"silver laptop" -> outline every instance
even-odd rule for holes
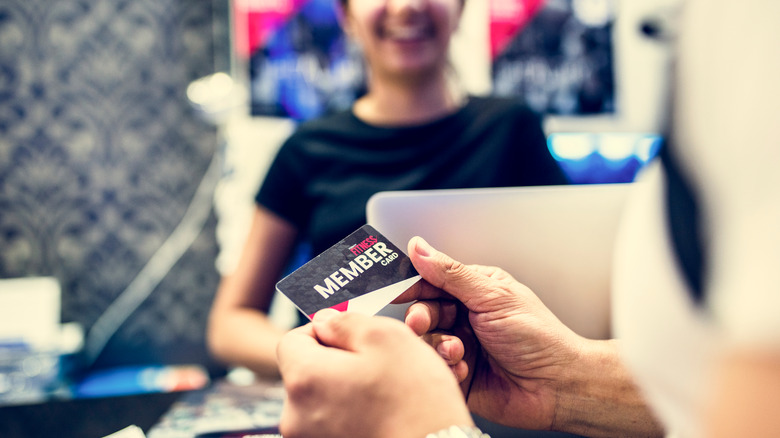
[[[532,289],[561,320],[576,332],[588,338],[601,339],[610,337],[610,288],[613,247],[620,214],[627,194],[632,183],[587,185],[383,192],[375,194],[367,203],[367,221],[399,247],[405,250],[409,239],[416,235],[421,236],[438,249],[465,263],[499,266]],[[379,313],[401,319],[406,305],[391,305]]]

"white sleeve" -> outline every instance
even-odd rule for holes
[[[769,343],[780,346],[780,133],[777,129],[780,107],[780,2],[773,0],[754,0],[739,2],[728,0],[688,0],[684,14],[685,33],[681,34],[678,57],[679,68],[676,86],[675,139],[683,153],[684,162],[701,194],[708,239],[708,304],[727,337],[738,343]]]

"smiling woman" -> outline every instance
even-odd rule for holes
[[[355,104],[355,114],[366,121],[381,124],[397,124],[429,121],[448,113],[462,104],[464,96],[457,88],[451,87],[448,51],[452,36],[457,28],[463,8],[463,0],[373,0],[356,2],[342,1],[345,31],[361,48],[368,67],[369,92]],[[396,111],[400,106],[405,107],[408,111]]]
[[[413,72],[415,68],[434,71],[444,66],[450,39],[457,26],[462,10],[459,0],[440,0],[428,2],[417,0],[399,0],[390,2],[374,1],[352,3],[347,6],[345,18],[345,29],[349,35],[359,43],[368,62],[375,69],[380,69],[385,64],[398,63],[396,73],[405,74]]]
[[[366,223],[365,208],[367,200],[378,191],[538,185],[567,183],[564,176],[548,149],[538,116],[517,100],[469,96],[458,83],[448,60],[448,47],[460,20],[464,4],[463,0],[344,0],[340,2],[344,31],[361,47],[368,69],[367,91],[350,109],[303,123],[281,147],[255,199],[257,206],[244,250],[235,270],[223,278],[210,316],[209,345],[216,356],[229,363],[242,365],[264,374],[277,374],[275,347],[283,331],[272,325],[266,316],[278,280],[297,241],[308,242],[315,256]]]

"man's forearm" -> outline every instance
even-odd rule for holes
[[[664,435],[663,429],[647,405],[628,370],[619,357],[616,341],[588,341],[583,344],[580,360],[573,367],[566,370],[558,392],[556,413],[552,427],[557,430],[592,437],[610,437],[621,436],[644,437],[660,437]]]

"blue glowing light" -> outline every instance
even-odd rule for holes
[[[573,183],[581,184],[592,183],[616,183],[633,181],[638,171],[658,154],[662,139],[659,135],[647,133],[556,133],[548,136],[548,146],[552,154]]]

